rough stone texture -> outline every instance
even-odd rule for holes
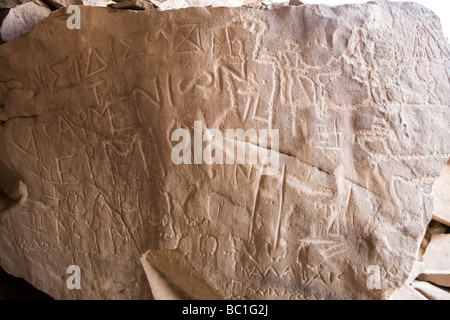
[[[3,0],[1,1],[0,2],[0,9],[8,8],[12,8],[19,5],[32,1],[34,0]]]
[[[15,7],[11,9],[6,17],[3,22],[1,30],[1,37],[4,42],[9,41],[14,39],[28,32],[34,28],[38,22],[42,20],[48,16],[51,12],[50,8],[41,1],[34,1]]]
[[[266,0],[268,1],[260,0],[165,0],[161,1],[157,0],[151,0],[151,2],[161,10],[167,10],[184,8],[193,7],[230,7],[251,6],[255,6],[261,8],[270,8],[287,5],[289,4],[289,0]]]
[[[276,298],[281,299],[386,298],[408,280],[432,211],[431,187],[450,156],[450,112],[449,55],[436,15],[422,7],[411,3],[371,2],[363,5],[286,7],[272,10],[209,8],[195,8],[172,11],[128,11],[105,8],[82,7],[83,29],[67,30],[65,10],[55,12],[26,36],[0,46],[0,122],[0,234],[0,265],[8,272],[21,277],[56,298],[151,298],[149,284],[158,292],[195,298]],[[170,157],[173,146],[170,135],[177,128],[191,128],[196,120],[203,121],[203,129],[280,129],[280,167],[267,169],[273,175],[262,175],[262,165],[174,165]],[[82,290],[68,290],[65,285],[66,268],[74,263],[82,269]],[[368,289],[369,268],[378,266],[381,282],[377,288]],[[250,146],[250,150],[265,150],[264,146]]]
[[[410,284],[423,272],[425,268],[423,262],[419,261],[416,261],[414,264],[409,276],[410,277],[406,280],[405,284]]]
[[[423,259],[424,269],[422,273],[419,277],[419,280],[428,281],[432,282],[438,285],[450,287],[450,234],[434,234],[432,237],[430,242],[426,249]]]
[[[449,161],[442,171],[441,175],[434,185],[433,188],[434,204],[433,219],[434,219],[450,227],[450,159]]]

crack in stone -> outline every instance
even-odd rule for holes
[[[7,116],[5,116],[9,118],[8,119],[0,121],[0,126],[2,126],[6,124],[10,121],[16,119],[22,119],[35,118],[48,112],[52,112],[58,110],[64,110],[64,106],[59,106],[61,107],[53,107],[55,108],[46,109],[41,112],[35,114],[29,115],[25,115]]]

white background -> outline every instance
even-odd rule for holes
[[[443,28],[444,34],[449,40],[450,36],[450,0],[411,0],[411,1],[419,3],[432,10],[440,17]],[[299,0],[306,4],[319,4],[336,5],[350,3],[364,3],[370,0]]]

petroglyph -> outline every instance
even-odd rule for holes
[[[301,5],[265,10],[246,8],[193,8],[170,11],[153,10],[136,12],[106,8],[81,7],[82,29],[67,30],[65,10],[55,11],[29,34],[0,46],[0,266],[58,299],[150,299],[154,283],[173,284],[184,296],[193,298],[306,299],[384,299],[403,285],[411,272],[423,234],[432,214],[432,186],[450,156],[450,55],[435,15],[414,3],[374,2],[334,7]],[[278,166],[272,167],[246,162],[172,162],[171,153],[179,141],[170,140],[175,129],[185,129],[194,140],[196,120],[204,130],[279,130]],[[61,277],[69,265],[78,265],[83,273],[81,290],[67,290]],[[367,288],[368,267],[375,265],[386,271],[380,289]],[[272,149],[270,140],[249,141],[236,136],[225,139],[263,152]],[[142,263],[150,280],[150,289]]]

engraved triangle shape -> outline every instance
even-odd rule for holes
[[[89,50],[87,65],[85,74],[85,78],[88,78],[106,70],[108,67],[108,65],[95,48],[91,47]]]

